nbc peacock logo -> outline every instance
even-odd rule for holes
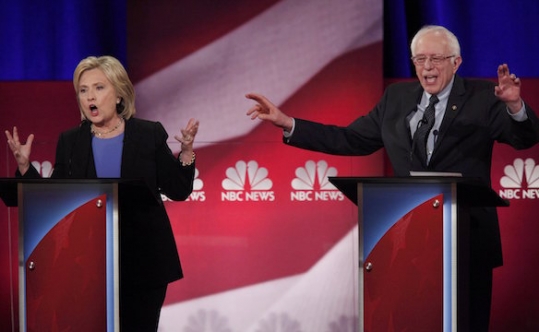
[[[53,169],[52,163],[49,161],[45,161],[41,162],[37,161],[32,161],[32,164],[35,168],[40,174],[43,178],[48,178],[52,175]]]
[[[256,161],[252,160],[248,162],[241,160],[236,162],[235,166],[227,168],[226,173],[226,177],[222,182],[222,187],[225,191],[221,193],[221,201],[275,201],[275,195],[273,191],[271,191],[273,184],[272,180],[268,178],[268,170],[264,167],[260,167]]]
[[[508,199],[539,199],[539,168],[534,159],[528,158],[525,160],[518,158],[514,160],[512,165],[505,166],[504,171],[504,175],[500,180],[500,184],[502,188],[499,192],[500,197]]]
[[[291,192],[291,201],[340,201],[344,200],[344,195],[328,181],[328,177],[332,177],[337,175],[337,169],[334,167],[330,167],[326,161],[321,160],[316,163],[311,160],[306,162],[304,167],[298,167],[295,172],[296,178],[292,179],[291,186],[295,190]]]

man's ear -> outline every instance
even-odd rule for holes
[[[458,56],[454,58],[453,63],[453,72],[455,73],[458,69],[462,63],[462,57]]]

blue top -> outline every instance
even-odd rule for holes
[[[123,144],[124,133],[112,138],[105,139],[101,139],[94,136],[92,140],[92,146],[96,171],[98,178],[120,178],[121,174],[121,163]]]

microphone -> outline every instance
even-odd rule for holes
[[[436,128],[432,133],[434,138],[434,144],[435,144],[438,138],[439,132]]]

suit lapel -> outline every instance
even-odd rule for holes
[[[426,167],[425,163],[421,157],[418,154],[417,148],[413,147],[413,141],[411,133],[410,123],[411,117],[413,117],[418,108],[417,106],[421,99],[423,93],[423,89],[420,84],[417,82],[404,92],[406,93],[402,98],[402,103],[401,107],[402,117],[399,121],[403,124],[397,127],[403,132],[399,132],[397,137],[400,137],[403,142],[398,144],[406,144],[405,151],[409,151],[410,155],[409,158],[411,163],[410,168],[416,170],[420,170]]]
[[[432,158],[431,159],[431,163],[436,160],[439,148],[442,146],[444,138],[454,120],[459,113],[462,107],[466,100],[464,81],[459,75],[455,75],[455,79],[451,90],[443,119],[439,129],[439,135],[436,141]]]
[[[71,153],[69,169],[69,173],[68,176],[72,178],[97,178],[93,157],[92,148],[92,136],[90,130],[90,123],[87,121],[83,121],[78,129]]]
[[[433,154],[430,163],[432,165],[436,158],[439,148],[443,142],[444,136],[447,132],[456,116],[457,116],[466,99],[464,81],[460,76],[456,75],[448,101],[445,113],[439,131],[439,135],[436,141]],[[413,85],[406,93],[403,97],[402,108],[404,116],[402,120],[402,125],[397,127],[403,132],[399,132],[399,137],[408,137],[409,151],[412,151],[412,138],[409,124],[410,116],[413,112],[417,111],[417,106],[421,99],[423,93],[423,89],[418,81],[417,85]],[[413,158],[414,164],[417,162],[416,157],[422,160],[416,153]],[[426,167],[425,162],[421,162],[422,167]],[[417,165],[411,166],[416,168],[419,166]]]
[[[423,91],[421,86],[418,81],[417,84],[412,86],[409,90],[406,91],[401,105],[402,109],[402,119],[399,121],[402,121],[402,125],[398,127],[403,133],[399,133],[399,137],[409,137],[403,141],[407,141],[411,149],[412,138],[410,128],[410,119],[417,110],[417,106],[421,99]]]
[[[443,139],[443,135],[447,130],[459,112],[465,100],[465,89],[463,80],[460,76],[456,75],[455,78],[452,90],[449,97],[443,120],[440,127],[440,135],[439,140]]]

